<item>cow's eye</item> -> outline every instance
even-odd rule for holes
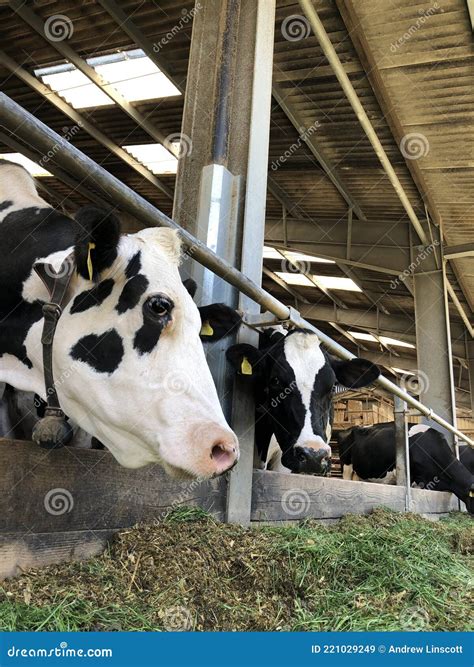
[[[154,295],[149,297],[145,302],[144,306],[146,310],[152,317],[157,318],[163,318],[170,315],[174,305],[172,301],[168,298],[162,295]]]
[[[272,377],[270,381],[270,385],[275,388],[278,388],[280,385],[280,381],[278,377],[274,376],[275,377]]]

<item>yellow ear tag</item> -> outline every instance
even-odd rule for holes
[[[96,248],[96,244],[92,242],[88,242],[88,248],[87,265],[89,276],[89,280],[93,281],[93,268],[91,256],[91,250]]]
[[[469,497],[474,497],[474,491],[470,491],[469,493]]]
[[[201,336],[211,336],[215,333],[209,321],[205,321],[202,325],[202,327],[200,333]]]
[[[241,366],[241,373],[244,375],[252,375],[253,371],[252,366],[247,357],[243,357],[242,363]]]

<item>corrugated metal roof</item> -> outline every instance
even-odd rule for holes
[[[474,241],[474,48],[465,0],[445,0],[435,3],[406,0],[350,0],[390,96],[392,109],[406,133],[423,133],[430,149],[418,164],[441,219],[447,243],[454,245]],[[353,227],[366,242],[355,242],[354,251],[360,260],[368,249],[379,248],[381,253],[407,246],[409,224],[408,218],[311,31],[297,41],[288,40],[284,20],[302,14],[298,1],[278,0],[275,30],[274,81],[293,110],[302,118],[305,128],[316,127],[312,137],[331,162],[335,172],[367,217],[367,223],[354,218]],[[269,173],[293,205],[288,226],[298,231],[293,240],[311,244],[318,226],[331,225],[340,240],[345,235],[348,206],[274,98],[272,104]],[[314,4],[418,216],[425,216],[424,202],[370,84],[335,0],[314,0]],[[162,43],[173,30],[173,37],[159,48],[175,78],[182,84],[186,79],[192,23],[181,18],[193,8],[193,2],[123,0],[119,5],[149,40]],[[98,2],[37,0],[31,6],[44,22],[51,14],[65,14],[74,26],[67,43],[85,58],[136,47]],[[7,6],[0,7],[2,49],[31,73],[35,67],[65,62],[50,42],[35,32]],[[412,298],[403,284],[390,289],[390,275],[351,267],[365,293],[337,292],[347,306],[372,310],[377,299],[390,313],[414,315]],[[172,207],[171,200],[82,130],[70,141],[169,215]],[[72,124],[70,120],[11,73],[1,69],[2,90],[59,133]],[[81,111],[117,144],[153,142],[149,135],[116,106]],[[173,98],[135,105],[166,135],[180,131],[184,98]],[[449,266],[448,275],[467,313],[474,298],[473,258],[455,260],[456,273]],[[55,203],[82,204],[84,196],[53,179],[44,179],[45,186],[54,193]],[[268,193],[267,212],[269,227],[282,220],[282,206],[272,193]],[[315,303],[331,304],[331,299],[316,289],[308,288],[304,296]],[[265,277],[265,286],[290,303],[293,298]],[[323,269],[333,275],[344,275],[336,264]],[[161,180],[173,189],[174,176],[161,176]],[[460,323],[459,313],[450,305],[452,322]],[[331,327],[329,334],[349,345]],[[397,44],[408,30],[409,38]]]

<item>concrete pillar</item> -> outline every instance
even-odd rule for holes
[[[433,227],[433,245],[427,248],[420,246],[413,246],[414,282],[416,340],[418,367],[420,374],[420,400],[442,417],[451,423],[456,424],[453,369],[445,273],[441,250],[441,240],[437,229]],[[453,436],[448,431],[443,431],[450,443],[454,444]]]
[[[182,129],[182,148],[184,155],[179,164],[173,214],[175,221],[203,241],[223,258],[260,284],[261,280],[268,159],[275,10],[275,0],[199,0],[195,8]],[[207,355],[224,410],[240,440],[241,460],[229,480],[227,520],[245,523],[250,519],[251,489],[254,441],[254,409],[247,392],[234,378],[226,364],[225,349],[235,341],[226,339],[209,347]],[[259,312],[260,307],[206,269],[190,259],[182,269],[198,283],[197,301],[203,304],[221,301],[251,314]],[[238,341],[259,345],[255,332],[246,328],[239,332]]]

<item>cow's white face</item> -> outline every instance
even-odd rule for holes
[[[122,465],[133,468],[157,461],[173,476],[210,477],[228,470],[238,459],[238,440],[226,423],[200,340],[201,319],[198,309],[182,283],[178,270],[180,247],[175,231],[153,228],[120,238],[115,259],[93,282],[79,275],[72,280],[73,295],[59,320],[54,341],[54,376],[60,402],[65,413],[85,430],[100,439]],[[39,279],[31,276],[24,289],[25,299],[47,298]],[[67,252],[60,252],[49,258],[57,270]],[[27,350],[33,350],[33,341],[26,340]],[[39,288],[43,294],[33,294]]]

